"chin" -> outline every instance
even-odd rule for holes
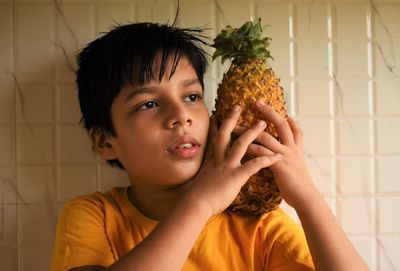
[[[192,168],[191,167],[187,167],[183,169],[177,169],[173,171],[175,172],[169,172],[172,173],[168,176],[175,176],[170,179],[177,185],[184,184],[193,179],[196,175],[200,167],[196,167]]]

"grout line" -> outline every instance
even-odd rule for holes
[[[95,172],[93,187],[94,190],[102,191],[103,188],[101,182],[101,171],[100,162],[101,162],[97,154],[93,154],[95,155]],[[93,22],[92,27],[92,33],[93,39],[97,37],[99,33],[98,24],[98,12],[99,10],[96,1],[92,1],[91,4],[91,9]]]
[[[296,60],[295,53],[296,55],[295,47],[294,26],[295,10],[294,3],[295,2],[291,1],[288,6],[289,12],[289,30],[288,28],[289,34],[289,48],[290,78],[291,76],[290,83],[290,87],[289,91],[290,103],[289,113],[293,115],[293,116],[297,116],[298,114],[298,103],[297,98],[296,71]]]
[[[13,145],[14,153],[14,160],[13,167],[15,182],[15,191],[18,195],[18,189],[17,191],[18,183],[18,179],[17,162],[18,158],[17,147],[17,137],[18,139],[17,130],[17,102],[18,104],[17,97],[17,84],[16,80],[13,80],[13,84],[14,104],[13,108],[14,126],[13,124],[14,130],[14,147]],[[20,222],[19,215],[19,201],[17,197],[15,203],[16,207],[15,209],[16,214],[15,218],[16,226],[16,242],[17,252],[16,254],[17,260],[16,264],[17,270],[22,270],[22,251],[20,245],[22,243]],[[16,40],[16,33],[17,29],[16,24],[16,5],[15,1],[12,1],[12,19],[13,23],[12,27],[13,35],[13,71],[14,77],[17,73],[16,64],[17,55]]]
[[[371,165],[369,174],[371,179],[372,184],[371,191],[372,198],[371,211],[372,218],[370,223],[373,223],[372,228],[374,237],[373,241],[372,262],[373,266],[371,268],[374,270],[378,270],[378,266],[380,265],[379,258],[378,230],[378,212],[376,195],[378,190],[377,187],[378,183],[377,182],[376,168],[377,164],[376,157],[376,140],[375,105],[375,94],[373,61],[372,26],[372,11],[373,7],[371,1],[368,6],[366,17],[367,29],[367,37],[368,45],[367,43],[368,61],[368,78],[369,76],[368,85],[369,106],[370,124],[370,152],[371,156],[370,161]]]
[[[327,5],[327,23],[328,45],[328,62],[329,84],[329,103],[330,127],[330,140],[331,146],[330,150],[333,158],[332,161],[332,180],[334,183],[334,187],[335,211],[336,217],[340,224],[342,224],[340,217],[339,196],[340,198],[340,183],[338,179],[338,172],[337,149],[337,125],[336,121],[337,107],[336,95],[337,87],[336,83],[335,74],[335,63],[334,59],[335,55],[334,46],[334,19],[333,4],[330,0]]]

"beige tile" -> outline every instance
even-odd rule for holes
[[[92,3],[86,3],[82,1],[81,2],[65,3],[59,5],[60,9],[57,13],[57,42],[62,46],[69,49],[76,51],[83,47],[89,42],[93,40],[98,33],[94,33],[94,7]]]
[[[155,3],[155,4],[159,3],[164,4],[175,4],[177,3],[173,0],[160,0]],[[136,0],[135,3],[139,4],[148,3],[150,2],[147,0]],[[209,3],[207,4],[213,3],[209,1],[211,0],[200,0],[200,2]],[[105,2],[108,0],[100,0]],[[126,0],[121,0],[124,1]],[[71,0],[73,1],[75,0]]]
[[[0,202],[4,204],[16,204],[17,202],[17,188],[14,171],[14,165],[9,165],[11,166],[0,166]]]
[[[374,6],[378,9],[372,12],[373,19],[373,23],[372,27],[373,31],[373,36],[375,39],[388,41],[392,39],[396,39],[399,40],[400,36],[400,30],[398,26],[400,25],[400,2],[396,1],[393,3],[380,3]]]
[[[51,258],[53,253],[53,242],[45,242],[43,243],[39,243],[25,244],[21,246],[21,264],[22,262],[21,270],[49,270],[51,262]]]
[[[325,116],[325,117],[329,116],[330,107],[329,102],[329,85],[328,78],[313,77],[311,78],[300,78],[298,81],[297,97],[298,101],[298,107],[297,111],[300,116],[316,116],[320,117]]]
[[[280,40],[274,39],[276,40],[272,41],[269,47],[272,56],[274,60],[269,59],[268,62],[271,67],[275,73],[276,76],[281,79],[281,83],[285,89],[289,89],[289,78],[291,73],[290,68],[291,70],[290,57],[290,46],[288,40]]]
[[[367,196],[371,195],[373,191],[373,180],[371,174],[371,169],[372,165],[371,160],[367,157],[343,157],[338,159],[337,163],[338,177],[338,193],[344,196],[348,195]]]
[[[59,151],[59,155],[58,159],[62,162],[94,162],[96,158],[91,149],[91,145],[86,132],[78,125],[63,125],[59,127],[59,145],[58,147]]]
[[[52,26],[52,9],[51,5],[45,4],[44,5],[40,4],[17,4],[15,8],[16,16],[16,40],[17,44],[24,45],[42,44],[44,41],[47,42],[54,39],[53,35],[54,37]]]
[[[18,162],[23,163],[33,163],[54,162],[54,133],[52,125],[33,125],[31,126],[21,125],[17,127],[17,158]]]
[[[399,249],[400,238],[398,234],[378,234],[378,259],[379,257],[378,266],[378,270],[397,270],[397,267],[400,266],[400,258],[398,253]]]
[[[9,85],[13,84],[13,73],[14,69],[13,56],[13,48],[11,44],[7,44],[3,45],[0,44],[0,60],[1,58],[0,67],[1,72],[0,75],[0,84]],[[0,85],[0,91],[2,91],[3,86],[2,88]]]
[[[76,124],[79,123],[81,116],[79,105],[78,97],[78,93],[75,85],[71,84],[59,84],[57,88],[58,92],[58,120],[64,123],[72,123]]]
[[[228,3],[226,2],[220,2],[219,7],[220,5],[221,10],[216,10],[218,18],[218,25],[221,30],[227,25],[231,25],[233,27],[239,27],[245,22],[251,19],[253,15],[252,10],[249,4],[243,1],[237,1]],[[262,22],[265,24],[270,24],[267,22]],[[255,20],[257,18],[252,18]]]
[[[71,84],[75,84],[76,78],[76,72],[78,67],[76,57],[78,54],[79,50],[77,46],[70,46],[58,43],[54,46],[56,46],[55,60],[56,72],[56,79],[58,83]]]
[[[395,196],[382,197],[378,198],[378,218],[379,228],[378,226],[379,233],[398,233],[400,228],[400,217],[397,215],[400,204],[400,198]]]
[[[368,76],[368,60],[367,43],[359,42],[354,42],[345,41],[336,43],[335,47],[336,56],[335,60],[337,65],[335,71],[339,77],[343,76],[350,77],[363,77],[363,78]]]
[[[327,156],[314,156],[306,155],[305,159],[310,173],[313,180],[318,189],[322,194],[324,196],[334,196],[336,189],[336,184],[335,177],[333,173],[333,162],[331,157]]]
[[[101,165],[100,168],[100,177],[99,175],[101,191],[106,191],[114,187],[129,186],[130,184],[129,179],[125,171],[115,168],[112,167],[108,165]]]
[[[210,68],[204,77],[204,86],[205,90],[204,95],[204,99],[206,103],[206,105],[209,111],[210,115],[214,108],[215,100],[217,96],[216,92],[218,85],[219,82],[213,74],[216,74],[215,70],[212,70]]]
[[[19,233],[21,237],[21,243],[26,244],[48,242],[53,242],[54,240],[55,229],[57,218],[56,206],[51,204],[22,204],[17,206]]]
[[[13,145],[14,147],[14,138],[15,134],[12,126],[8,125],[4,125],[0,126],[0,150],[1,148],[0,157],[0,163],[11,164],[13,161],[15,157],[14,150]]]
[[[19,83],[19,84],[28,83],[35,83],[39,82],[44,83],[51,83],[54,79],[55,75],[54,68],[54,45],[46,41],[41,44],[35,45],[21,45],[17,47],[16,64],[16,77]]]
[[[113,27],[117,24],[124,24],[132,21],[134,9],[132,4],[126,3],[103,3],[105,4],[100,4],[96,6],[96,28],[98,32],[107,32]]]
[[[27,122],[30,123],[35,123],[52,122],[54,119],[54,88],[52,84],[21,84],[18,92],[16,96],[18,100],[16,104],[16,115],[18,122],[23,123]]]
[[[372,200],[366,197],[364,198],[352,198],[348,197],[346,198],[341,198],[339,201],[340,217],[340,221],[343,228],[347,234],[372,234],[374,230],[374,226],[375,222],[371,206],[372,206]]]
[[[11,83],[7,83],[3,84],[0,83],[0,122],[7,123],[11,124],[12,121],[13,123],[15,119],[14,112],[14,92],[13,87]],[[0,82],[3,81],[0,78]]]
[[[349,238],[355,248],[365,262],[369,268],[369,270],[377,270],[374,268],[375,266],[376,251],[375,246],[375,238],[371,235],[350,235]]]
[[[18,271],[18,254],[17,245],[14,243],[0,243],[0,270],[9,271]]]
[[[147,0],[146,3],[136,3],[135,16],[136,21],[142,22],[149,21],[147,22],[166,23],[171,23],[175,17],[176,10],[175,9],[175,5],[169,1],[160,2],[156,2],[150,3]]]
[[[55,171],[54,167],[50,166],[19,166],[18,169],[18,190],[20,195],[22,199],[18,201],[26,203],[48,203],[55,202],[56,198],[56,186]]]
[[[322,118],[300,118],[299,121],[300,126],[303,131],[304,135],[304,140],[305,152],[309,155],[327,155],[331,153],[331,125],[330,121]]]
[[[13,40],[13,22],[12,18],[13,12],[13,7],[10,2],[9,4],[3,3],[0,2],[0,45],[11,45],[11,44]]]
[[[350,118],[345,118],[337,120],[337,152],[340,154],[352,154],[356,155],[363,154],[370,154],[372,150],[371,141],[371,120],[363,118],[362,119]]]
[[[1,209],[2,210],[1,214],[1,218],[0,237],[0,244],[9,243],[9,244],[16,243],[17,239],[17,220],[16,205],[14,204],[8,204],[0,203]]]
[[[349,3],[347,4],[341,3],[334,5],[335,19],[335,38],[348,41],[350,40],[365,41],[367,38],[367,21],[368,3],[355,4],[357,3]]]
[[[400,153],[400,117],[385,117],[387,118],[378,119],[376,127],[377,139],[377,150],[379,154],[396,154]]]
[[[69,200],[77,196],[91,193],[97,190],[96,183],[96,167],[93,165],[84,166],[86,165],[63,165],[59,167],[59,190],[58,192],[59,196],[59,200],[64,202]]]
[[[400,164],[400,156],[395,156],[393,157],[390,156],[386,157],[379,157],[377,160],[377,187],[379,193],[396,193],[400,192],[400,176],[396,174],[393,174],[393,170],[398,168]]]
[[[400,53],[400,42],[396,41],[390,42],[386,42],[378,41],[372,43],[373,66],[374,72],[380,81],[385,81],[387,77],[392,77],[398,75],[400,71],[400,61],[399,57]]]
[[[268,37],[272,38],[272,44],[277,42],[277,40],[288,41],[290,36],[289,35],[290,26],[289,23],[290,8],[288,2],[281,1],[283,2],[267,3],[260,3],[256,5],[255,11],[256,15],[253,19],[256,20],[261,16],[262,22],[266,27],[263,33]],[[247,10],[245,7],[243,10]]]
[[[295,5],[295,18],[294,22],[295,28],[295,37],[298,39],[311,41],[312,40],[328,40],[328,7],[327,3],[322,3],[314,2],[312,3],[300,3]],[[275,15],[276,17],[279,13]]]
[[[52,0],[13,0],[16,2],[14,3],[21,4],[36,4],[34,5],[51,4],[52,2]]]
[[[215,11],[213,7],[210,3],[202,3],[198,1],[195,3],[188,2],[180,6],[178,22],[178,26],[193,28],[201,27],[205,28],[204,35],[210,37],[210,41],[217,35],[216,28],[216,20]],[[207,46],[206,45],[205,49],[211,56],[214,51],[215,50]]]
[[[388,77],[376,81],[376,98],[375,96],[376,104],[376,113],[381,116],[394,115],[400,115],[400,78]]]
[[[305,76],[321,76],[326,77],[328,74],[328,44],[324,42],[315,41],[313,42],[299,42],[296,44],[297,48],[297,55],[296,72],[300,77]]]
[[[353,79],[343,78],[338,78],[336,82],[336,111],[339,115],[347,117],[352,116],[368,116],[369,112],[370,97],[368,85],[368,78]]]

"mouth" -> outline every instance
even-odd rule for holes
[[[201,145],[197,140],[197,139],[192,136],[186,135],[182,135],[174,139],[171,145],[168,149],[168,153],[169,153],[178,158],[189,159],[194,157],[199,153]]]
[[[178,149],[189,149],[193,147],[194,146],[195,146],[194,144],[190,143],[184,143],[176,147]]]

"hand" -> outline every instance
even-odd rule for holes
[[[245,131],[231,145],[231,135],[235,127],[240,114],[240,107],[236,106],[229,117],[222,123],[218,130],[214,118],[211,119],[209,136],[207,149],[202,166],[192,182],[187,193],[192,199],[206,205],[209,209],[212,215],[219,213],[228,207],[233,201],[242,187],[250,177],[261,169],[270,166],[279,160],[282,156],[263,150],[262,146],[257,148],[261,151],[255,154],[256,157],[241,165],[241,160],[249,148],[255,144],[251,143],[260,135],[265,128],[266,124],[263,120]]]
[[[271,107],[260,101],[256,103],[256,105],[264,119],[273,123],[277,130],[280,142],[272,136],[265,132],[259,134],[255,141],[260,145],[253,144],[249,146],[248,153],[252,155],[259,156],[266,155],[274,153],[278,153],[282,155],[282,160],[270,166],[279,189],[284,200],[290,205],[295,208],[308,199],[309,193],[313,193],[317,192],[310,176],[304,159],[303,142],[303,136],[302,132],[293,119],[289,117],[287,120],[282,117]],[[240,134],[244,132],[245,128],[238,128],[234,131]]]

